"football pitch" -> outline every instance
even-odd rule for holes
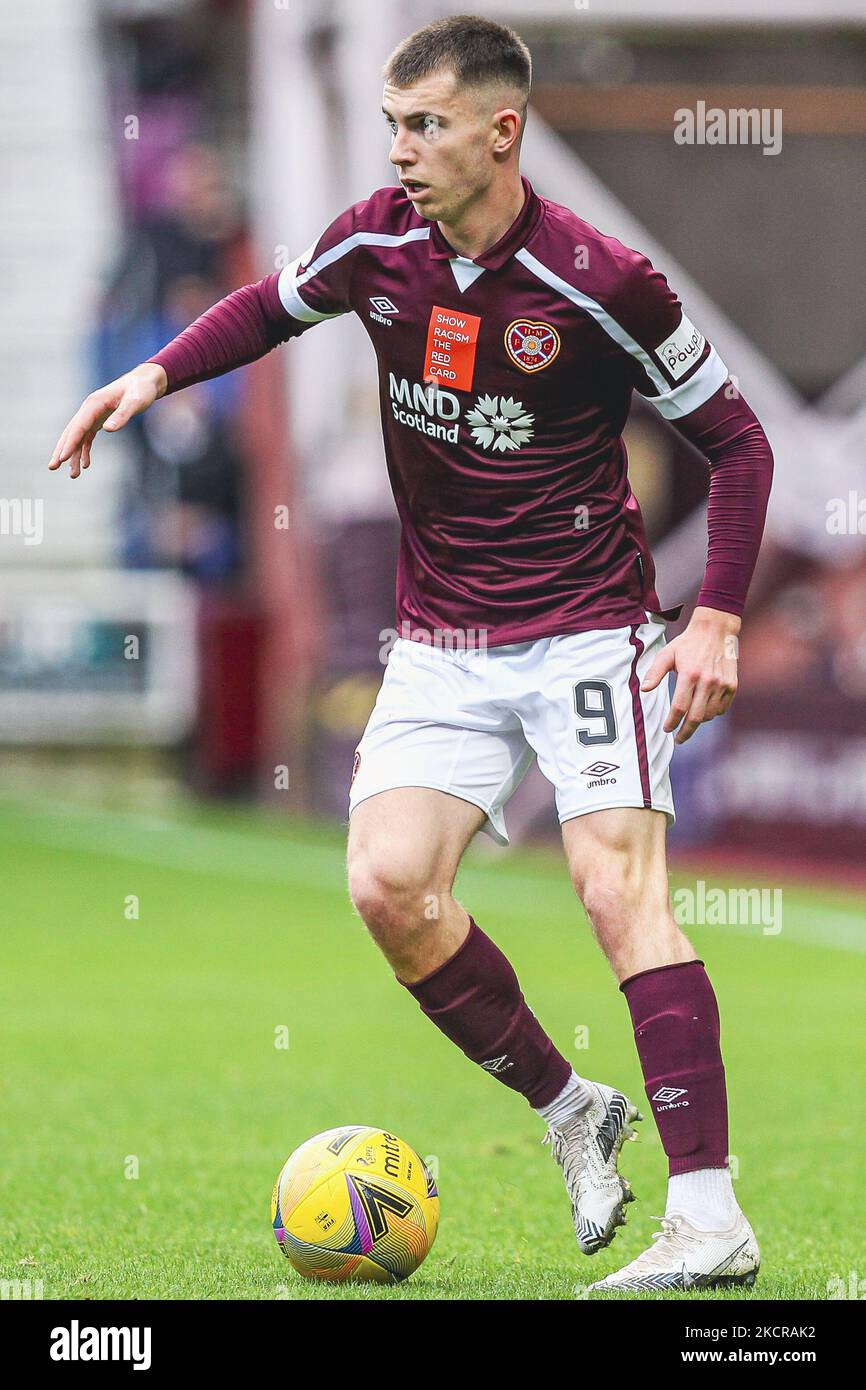
[[[46,1299],[570,1299],[644,1248],[664,1208],[665,1160],[650,1117],[638,1143],[625,1145],[622,1166],[639,1199],[610,1249],[590,1259],[578,1254],[561,1174],[540,1142],[544,1127],[519,1097],[473,1067],[430,1025],[394,980],[347,901],[342,830],[244,810],[193,809],[160,816],[10,797],[0,800],[0,858],[3,886],[0,1219],[0,1281],[30,1281]],[[783,884],[783,929],[767,935],[759,925],[687,928],[713,979],[721,1006],[737,1193],[763,1248],[756,1290],[675,1295],[678,1299],[844,1297],[866,1273],[856,1214],[864,1133],[862,991],[866,896]],[[430,1257],[409,1281],[396,1287],[311,1284],[296,1275],[275,1244],[269,1220],[270,1191],[280,1166],[296,1144],[324,1129],[353,1122],[386,1127],[415,1147],[437,1171],[443,1221]],[[645,1099],[626,1008],[555,853],[529,849],[494,858],[471,851],[456,893],[513,961],[531,1006],[578,1071]],[[732,881],[707,873],[707,884],[724,887]],[[674,874],[672,888],[695,882]]]

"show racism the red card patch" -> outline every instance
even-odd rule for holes
[[[468,391],[472,389],[476,353],[481,317],[434,304],[429,322],[424,365],[424,382],[434,378],[443,384],[459,390]]]

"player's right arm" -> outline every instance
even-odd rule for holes
[[[89,395],[61,433],[48,467],[54,471],[68,460],[70,464],[70,474],[74,478],[90,466],[90,450],[96,434],[102,428],[113,432],[125,425],[131,418],[145,410],[167,390],[168,381],[164,367],[147,361]]]
[[[299,336],[316,323],[350,311],[350,282],[357,240],[354,234],[357,211],[366,205],[357,203],[340,215],[305,253],[281,271],[274,272],[257,283],[244,286],[216,303],[151,359],[88,396],[62,433],[48,466],[54,471],[68,460],[73,479],[89,466],[92,443],[100,428],[113,433],[154,403],[159,397],[255,361],[287,339]]]

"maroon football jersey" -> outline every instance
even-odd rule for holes
[[[525,203],[508,232],[484,254],[470,261],[450,248],[437,223],[423,219],[399,186],[383,188],[341,214],[311,248],[277,277],[278,298],[301,332],[327,318],[354,310],[376,348],[386,460],[402,526],[398,572],[397,617],[401,632],[484,628],[489,645],[643,621],[643,609],[658,610],[653,566],[638,505],[630,489],[622,434],[634,388],[651,401],[667,419],[679,420],[706,402],[726,382],[727,372],[717,353],[685,317],[677,296],[645,257],[595,229],[564,207],[538,196],[524,177]]]
[[[424,221],[398,186],[381,190],[344,212],[295,263],[223,298],[151,359],[166,370],[168,392],[242,366],[327,318],[354,311],[361,317],[377,351],[385,453],[402,526],[397,593],[400,634],[428,641],[438,632],[495,644],[643,621],[643,609],[658,610],[653,567],[638,506],[629,486],[621,432],[636,388],[705,456],[710,468],[707,565],[697,604],[742,614],[760,543],[773,472],[772,451],[759,422],[734,386],[714,349],[684,315],[675,294],[646,258],[593,228],[567,209],[537,196],[523,178],[525,201],[517,220],[495,246],[472,261],[453,252],[437,224]]]

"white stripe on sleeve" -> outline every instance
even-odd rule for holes
[[[534,274],[577,306],[589,313],[609,336],[638,361],[661,395],[668,392],[668,383],[648,352],[616,321],[602,305],[569,284],[523,248],[515,253],[516,257]]]
[[[410,242],[429,239],[430,231],[429,227],[413,229],[401,235],[371,232],[357,232],[328,250],[323,252],[299,275],[299,268],[315,250],[315,242],[304,254],[282,270],[278,282],[278,292],[285,311],[300,321],[314,323],[339,316],[346,311],[341,309],[333,313],[324,313],[314,310],[304,301],[299,292],[301,287],[331,265],[360,245],[387,247],[399,246]]]
[[[575,288],[523,248],[515,253],[517,259],[540,279],[593,317],[610,338],[636,359],[659,394],[642,396],[666,418],[674,420],[686,416],[710,398],[727,381],[728,371],[723,361],[712,346],[705,361],[686,382],[672,388],[653,358],[601,304]]]
[[[706,359],[687,381],[656,396],[648,395],[642,397],[655,407],[665,419],[677,420],[689,414],[710,399],[726,381],[729,375],[727,367],[712,345]]]

